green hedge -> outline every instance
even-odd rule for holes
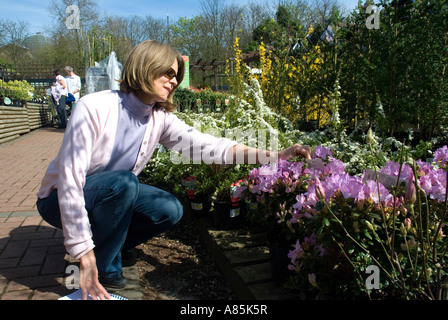
[[[179,111],[184,112],[223,112],[227,105],[230,99],[230,95],[226,93],[219,92],[215,92],[208,88],[204,89],[198,89],[178,88],[174,97],[174,101],[179,107]]]

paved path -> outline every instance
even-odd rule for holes
[[[63,131],[52,128],[45,128],[33,131],[18,139],[4,144],[0,144],[0,213],[36,211],[36,194],[40,186],[40,183],[47,167],[57,154],[63,137]]]
[[[37,192],[46,169],[57,154],[63,137],[64,132],[58,129],[48,127],[33,131],[13,141],[0,145],[0,300],[54,300],[73,291],[67,289],[64,283],[66,267],[70,264],[77,264],[66,253],[63,243],[62,231],[50,226],[39,215],[35,206]],[[129,292],[130,298],[142,298],[137,286],[133,285],[133,292]],[[138,284],[138,271],[135,267],[132,271],[133,282]]]

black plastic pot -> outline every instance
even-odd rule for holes
[[[289,270],[288,266],[290,263],[290,259],[288,258],[288,254],[292,247],[293,242],[285,238],[277,228],[276,228],[268,232],[267,237],[270,256],[271,275],[273,282],[277,285],[282,285],[293,273],[293,271]]]
[[[218,228],[226,230],[237,228],[241,225],[243,212],[242,207],[240,202],[233,202],[227,201],[229,202],[215,201],[214,204],[213,217],[214,225]]]
[[[191,214],[193,218],[198,217],[205,217],[210,215],[210,209],[211,205],[210,200],[205,196],[197,195],[188,200],[190,206]]]

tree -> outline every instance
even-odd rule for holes
[[[50,0],[48,8],[49,13],[54,19],[55,24],[51,30],[52,37],[60,40],[62,45],[66,40],[61,38],[66,38],[70,39],[70,47],[74,47],[71,51],[75,51],[77,55],[69,59],[78,65],[87,64],[90,59],[87,59],[88,50],[87,45],[87,34],[90,29],[98,23],[99,19],[98,6],[96,0],[78,0],[75,5],[79,8],[79,29],[68,29],[66,23],[69,16],[66,12],[67,7],[74,4],[72,0],[64,0],[60,1],[56,0]]]
[[[22,21],[3,20],[5,21],[0,21],[0,42],[3,46],[1,52],[2,58],[7,61],[11,63],[15,64],[20,61],[30,59],[28,50],[24,46],[24,41],[29,34],[29,23]]]
[[[225,19],[224,14],[226,6],[226,0],[201,0],[201,13],[198,19],[197,31],[202,39],[201,44],[201,58],[205,60],[214,60],[212,59],[224,60],[226,56],[224,53],[227,21]]]
[[[240,41],[243,47],[243,52],[254,51],[258,50],[258,43],[254,39],[253,34],[257,27],[263,24],[264,21],[268,21],[272,18],[274,11],[271,5],[267,2],[263,4],[251,2],[244,8],[242,19],[242,23],[243,27],[240,33]]]
[[[343,58],[344,62],[341,72],[344,104],[342,112],[348,120],[360,116],[384,134],[388,136],[411,129],[422,132],[422,138],[430,139],[436,132],[447,125],[447,102],[448,90],[446,69],[448,40],[448,14],[447,1],[434,2],[416,1],[412,3],[403,1],[389,3],[384,0],[379,3],[382,8],[380,19],[380,28],[370,30],[365,25],[368,14],[365,7],[360,7],[358,12],[354,12],[344,33]]]
[[[198,34],[196,29],[199,22],[199,17],[195,17],[190,19],[180,17],[175,23],[170,26],[171,40],[171,45],[179,51],[188,56],[194,61],[200,60],[201,55],[201,40]]]

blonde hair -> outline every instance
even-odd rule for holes
[[[173,96],[175,91],[182,81],[184,76],[185,68],[183,57],[171,47],[153,40],[147,40],[137,45],[131,52],[123,67],[120,83],[120,90],[126,93],[138,93],[155,94],[152,86],[154,81],[171,68],[174,60],[177,60],[178,65],[177,80],[177,84],[170,93],[166,101],[161,103],[157,102],[154,107],[163,107],[168,111],[172,112],[177,108],[173,103]]]

